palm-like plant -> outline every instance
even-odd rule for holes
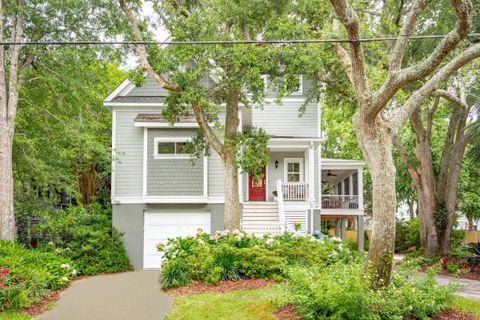
[[[476,265],[476,264],[480,263],[480,243],[470,243],[467,249],[468,250],[470,254],[467,258],[468,263],[472,265]]]

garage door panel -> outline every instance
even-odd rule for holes
[[[163,254],[157,251],[156,247],[158,243],[166,243],[169,238],[192,236],[196,234],[198,228],[202,228],[205,232],[210,233],[210,212],[180,212],[172,213],[146,212],[144,219],[144,268],[149,269],[153,268],[158,269],[160,266]]]

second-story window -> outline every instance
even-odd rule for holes
[[[190,154],[186,151],[186,142],[187,144],[186,138],[175,138],[171,139],[167,138],[154,138],[154,158],[190,158]]]

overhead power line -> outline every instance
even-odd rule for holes
[[[242,45],[255,44],[259,45],[266,44],[305,44],[328,43],[356,43],[390,41],[396,41],[399,36],[386,36],[388,37],[367,38],[363,38],[355,40],[343,39],[311,39],[289,40],[233,40],[229,41],[225,40],[203,41],[42,41],[8,42],[0,42],[0,46],[45,46],[50,45],[54,46],[69,45],[75,46],[82,45],[134,45],[138,44],[145,45]],[[414,40],[440,39],[446,37],[445,33],[440,35],[426,35],[410,36],[409,39]],[[480,33],[472,33],[467,35],[467,37],[480,38]]]

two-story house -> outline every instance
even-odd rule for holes
[[[222,161],[215,152],[199,160],[193,165],[183,147],[199,127],[193,117],[186,117],[171,126],[161,115],[164,98],[169,94],[148,77],[142,87],[136,87],[127,79],[105,99],[104,105],[112,111],[112,144],[113,152],[111,193],[113,210],[113,226],[124,233],[123,240],[132,265],[136,268],[160,268],[161,256],[155,247],[158,243],[172,237],[194,235],[199,227],[208,233],[224,229],[224,179]],[[256,180],[241,171],[239,177],[239,189],[242,208],[242,229],[260,235],[268,233],[275,234],[291,230],[296,222],[301,222],[301,231],[312,233],[320,228],[321,220],[332,219],[336,221],[336,235],[345,239],[347,220],[353,221],[357,228],[359,248],[363,248],[363,192],[362,173],[364,165],[363,161],[328,159],[321,159],[320,104],[311,103],[300,117],[299,110],[312,83],[303,77],[298,91],[283,99],[281,106],[274,103],[274,93],[270,92],[263,109],[249,109],[242,106],[239,111],[240,128],[261,127],[270,135],[269,147],[271,151],[269,164],[265,167],[263,178]]]

